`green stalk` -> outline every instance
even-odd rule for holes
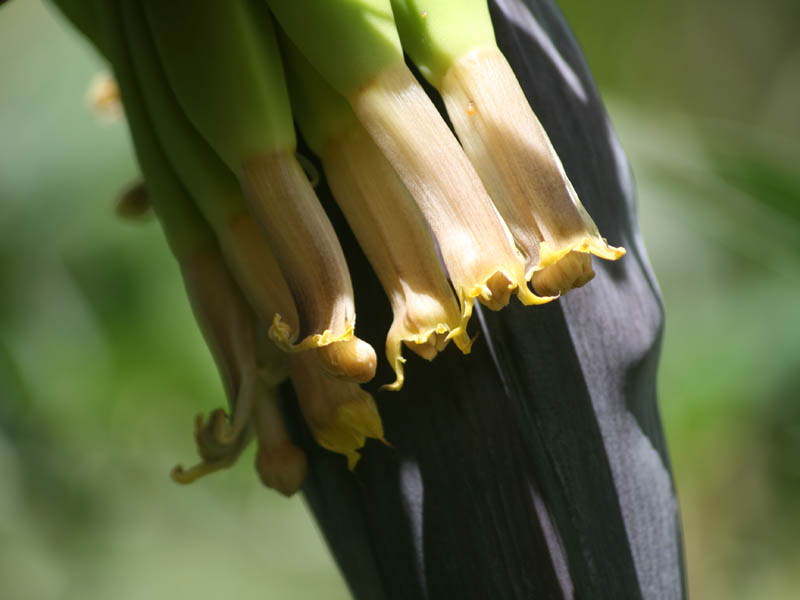
[[[104,47],[112,64],[121,92],[137,159],[145,179],[149,197],[173,253],[179,262],[216,245],[215,237],[195,207],[192,200],[172,170],[168,159],[159,143],[145,106],[125,44],[120,21],[111,2],[99,1],[97,19],[98,29],[90,37],[98,42],[98,48]]]
[[[355,115],[345,99],[332,88],[319,74],[290,39],[280,31],[279,37],[281,50],[286,68],[287,81],[293,114],[305,142],[316,155],[321,156],[330,141],[359,124]]]
[[[287,93],[276,40],[268,28],[260,29],[257,36],[252,24],[254,16],[247,3],[241,0],[220,2],[216,0],[175,1],[143,0],[147,18],[163,64],[173,89],[186,114],[214,149],[235,173],[240,174],[243,163],[262,153],[280,150],[293,150],[296,143]]]
[[[495,45],[495,38],[486,0],[426,0],[422,2],[415,0],[391,0],[393,12],[402,43],[403,50],[410,56],[424,77],[433,85],[438,88],[449,67],[458,59],[477,47]]]
[[[403,60],[403,52],[395,25],[389,0],[314,0],[303,2],[292,0],[266,0],[281,27],[313,66],[338,93],[349,98],[382,71]]]
[[[261,223],[297,305],[304,340],[293,345],[296,333],[289,324],[274,320],[272,337],[287,350],[298,350],[331,345],[318,353],[323,364],[333,375],[364,382],[373,377],[377,359],[370,345],[354,337],[355,312],[351,280],[337,237],[294,155],[295,138],[281,61],[271,19],[265,7],[243,2],[219,2],[215,0],[201,0],[193,2],[145,2],[146,14],[167,78],[184,112],[217,153],[237,175],[251,209]]]
[[[276,314],[291,327],[297,337],[298,317],[291,293],[261,231],[250,215],[235,177],[192,126],[178,104],[160,65],[141,6],[131,2],[124,2],[121,7],[130,52],[146,106],[160,141],[176,171],[214,231],[230,267],[261,321],[268,324],[272,322]]]

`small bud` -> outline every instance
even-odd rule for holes
[[[144,182],[138,181],[131,184],[121,192],[115,202],[114,211],[121,218],[129,221],[146,219],[152,215],[152,208]]]
[[[291,356],[291,376],[301,411],[312,434],[319,445],[329,450],[346,455],[349,467],[352,471],[360,457],[358,450],[363,447],[367,438],[373,438],[384,441],[383,426],[372,396],[356,384],[329,377],[320,369],[312,351]]]
[[[218,366],[229,401],[231,419],[221,408],[213,411],[206,422],[200,415],[195,420],[195,439],[202,462],[188,469],[176,466],[170,475],[178,483],[190,483],[205,475],[233,465],[256,432],[259,445],[259,473],[266,484],[287,495],[297,490],[305,476],[305,456],[289,440],[283,418],[277,407],[277,386],[288,376],[287,357],[266,336],[229,272],[221,252],[215,245],[179,259],[187,291],[196,317]]]
[[[304,452],[290,441],[278,403],[277,388],[272,388],[255,403],[253,414],[253,425],[258,443],[258,450],[256,456],[256,469],[262,482],[266,486],[276,490],[286,496],[291,496],[300,488],[307,474],[307,461]]]

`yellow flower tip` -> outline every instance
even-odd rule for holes
[[[367,382],[374,377],[377,365],[377,354],[370,344],[356,337],[351,337],[350,339],[327,344],[318,349],[317,356],[324,371],[333,376],[344,381],[357,382]]]
[[[383,425],[378,412],[374,400],[370,394],[360,389],[361,393],[359,399],[355,401],[344,403],[337,407],[336,411],[335,421],[339,422],[342,426],[348,426],[366,437],[383,440],[384,436]]]
[[[327,376],[313,354],[302,353],[292,356],[291,365],[291,377],[301,411],[312,434],[319,445],[331,451],[347,455],[363,447],[367,437],[382,439],[384,434],[380,416],[372,396],[356,384]]]
[[[518,286],[509,275],[502,271],[496,271],[486,282],[482,287],[481,293],[477,297],[482,304],[491,310],[498,311],[507,305],[513,292]]]
[[[270,447],[259,445],[255,461],[255,467],[260,479],[264,485],[279,492],[288,498],[299,490],[307,476],[308,466],[305,454],[302,449],[287,441],[279,445]]]
[[[525,278],[521,270],[516,277],[510,275],[504,270],[498,270],[483,284],[476,285],[462,294],[462,318],[460,328],[465,330],[472,313],[472,308],[475,298],[492,311],[498,311],[505,307],[508,303],[512,294],[516,293],[520,301],[526,305],[535,305],[550,302],[555,297],[539,297],[528,289]]]
[[[358,338],[354,337],[354,326],[350,323],[341,334],[336,334],[328,328],[320,334],[312,334],[297,342],[297,332],[284,320],[280,314],[276,313],[268,332],[268,337],[282,350],[289,353],[296,353],[319,348],[325,348],[332,345],[353,342],[339,348],[330,348],[320,358],[328,367],[328,371],[336,376],[361,382],[370,380],[374,374],[376,363],[375,352],[369,344]],[[367,378],[363,379],[371,368],[372,375]],[[352,377],[347,374],[350,370],[356,374]],[[341,374],[339,368],[345,369]],[[356,362],[360,366],[353,366]]]
[[[586,253],[572,251],[557,262],[533,273],[531,283],[537,292],[550,295],[565,294],[571,289],[583,286],[595,276],[591,263],[591,255]]]
[[[526,306],[532,306],[545,304],[557,299],[561,296],[558,293],[540,296],[530,290],[526,284],[518,287],[517,290],[517,297],[522,304]]]
[[[396,380],[390,384],[385,384],[380,387],[380,390],[393,391],[398,391],[402,388],[405,379],[404,372],[404,365],[406,360],[402,355],[401,347],[403,342],[399,336],[393,336],[391,330],[386,342],[386,355],[395,373]]]
[[[595,276],[591,263],[591,255],[608,260],[617,260],[626,254],[626,250],[621,247],[609,246],[606,240],[596,235],[590,235],[557,248],[545,241],[541,243],[539,261],[530,276],[531,283],[538,293],[548,295],[564,295],[571,289],[581,287],[590,281]]]
[[[363,447],[367,437],[385,441],[382,423],[372,396],[354,385],[349,383],[356,389],[350,390],[348,401],[337,406],[325,417],[312,418],[309,423],[313,435],[319,445],[331,451],[343,454],[348,457],[348,465],[355,466],[359,456],[356,451]]]
[[[605,238],[601,238],[602,243],[600,243],[592,237],[588,242],[588,251],[592,254],[600,258],[613,261],[617,260],[624,256],[627,252],[624,247],[618,247],[610,246]]]
[[[277,313],[273,316],[273,321],[269,329],[268,334],[269,338],[277,345],[286,352],[290,352],[294,351],[294,342],[297,336],[297,332],[292,330],[288,323],[284,321],[281,315]]]
[[[459,327],[452,330],[447,323],[439,323],[427,331],[421,333],[413,334],[404,329],[404,326],[395,322],[387,337],[386,344],[386,355],[395,372],[396,378],[395,383],[382,385],[380,390],[398,391],[402,388],[404,381],[404,365],[407,361],[402,355],[402,347],[404,346],[422,358],[431,361],[443,350],[452,338],[461,351],[468,354],[471,342],[465,331]]]
[[[405,378],[401,368],[395,367],[396,379],[394,383],[388,384],[384,384],[380,386],[379,391],[400,391],[404,383]]]
[[[456,345],[463,354],[468,354],[471,352],[471,348],[478,336],[478,334],[471,338],[469,336],[465,328],[460,326],[449,333],[446,339],[453,339]]]

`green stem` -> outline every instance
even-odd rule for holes
[[[247,2],[208,0],[162,2],[149,0],[144,3],[148,22],[163,65],[171,85],[185,113],[214,149],[235,173],[240,174],[244,161],[279,150],[290,151],[295,147],[294,130],[277,42],[271,26],[254,27],[253,18],[260,18]]]
[[[280,43],[287,69],[287,77],[294,116],[306,142],[314,153],[321,156],[328,143],[342,133],[358,124],[357,118],[345,99],[327,84],[290,39],[285,35],[279,35]]]
[[[409,55],[425,78],[437,88],[451,64],[474,48],[489,45],[495,46],[495,38],[486,0],[425,0],[421,3],[417,0],[390,0],[404,51]]]
[[[284,31],[326,81],[342,95],[349,98],[376,76],[391,65],[404,60],[389,0],[315,0],[311,2],[299,2],[295,0],[266,0]]]
[[[181,109],[170,87],[158,58],[141,6],[134,2],[124,2],[121,6],[129,50],[145,104],[161,143],[174,167],[211,226],[218,232],[228,226],[231,220],[247,210],[238,182],[235,177],[196,130]]]
[[[125,44],[122,24],[112,2],[99,1],[98,21],[101,25],[104,35],[92,39],[106,39],[106,49],[120,87],[138,161],[145,178],[151,201],[161,223],[172,251],[179,260],[209,245],[216,245],[214,235],[197,210],[187,192],[170,166],[169,161],[158,140],[146,110],[144,100],[136,78],[132,62]]]

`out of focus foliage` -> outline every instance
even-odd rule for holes
[[[137,175],[123,124],[104,125],[91,115],[85,103],[86,88],[102,66],[76,34],[38,2],[17,0],[0,8],[0,478],[0,579],[7,598],[168,598],[177,593],[191,597],[347,598],[346,589],[299,499],[288,501],[259,487],[247,456],[237,468],[184,488],[171,483],[166,475],[174,462],[192,460],[191,420],[196,411],[208,411],[223,400],[214,368],[192,321],[175,266],[155,223],[121,223],[112,212],[113,197]],[[587,54],[637,178],[643,234],[666,300],[667,326],[660,381],[661,401],[684,516],[690,588],[696,598],[794,598],[800,586],[800,510],[800,112],[800,39],[796,35],[800,6],[795,0],[607,1],[562,0],[561,4]]]

